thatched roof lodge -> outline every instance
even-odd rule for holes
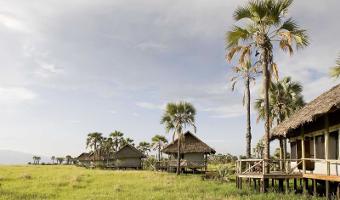
[[[318,183],[323,185],[326,189],[325,193],[328,197],[330,193],[340,193],[340,147],[339,149],[340,141],[340,84],[338,84],[309,103],[286,120],[273,129],[272,130],[271,139],[284,138],[288,138],[291,150],[291,159],[296,159],[296,162],[291,162],[291,169],[297,168],[295,171],[301,172],[305,182],[309,179],[313,180],[314,188],[314,192],[316,192]]]
[[[138,169],[142,167],[142,158],[143,158],[147,157],[140,151],[133,146],[128,144],[118,150],[113,156],[113,157],[115,161],[115,166],[119,168],[134,168]]]
[[[304,107],[294,114],[291,117],[280,124],[272,130],[271,139],[291,137],[300,134],[302,126],[307,131],[312,131],[320,129],[326,117],[327,115],[329,119],[329,126],[333,126],[339,124],[340,118],[339,112],[340,104],[340,83],[328,91],[324,93],[306,105]],[[316,126],[317,122],[321,122],[321,125]]]
[[[201,140],[196,136],[189,131],[188,130],[185,134],[184,132],[184,137],[183,144],[181,148],[181,167],[184,169],[188,168],[189,169],[203,169],[203,167],[206,171],[207,163],[207,155],[210,154],[214,154],[217,152]],[[177,165],[177,150],[178,140],[176,139],[175,141],[169,144],[165,147],[161,151],[169,155],[169,160],[170,160],[168,164],[170,168],[178,166]]]

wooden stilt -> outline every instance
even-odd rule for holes
[[[265,182],[263,178],[261,178],[260,181],[260,192],[263,193],[265,192]]]
[[[337,199],[340,199],[340,185],[338,182],[337,187],[337,192],[336,193]]]
[[[304,179],[303,182],[303,193],[306,195],[308,192],[308,179]]]
[[[286,179],[286,183],[285,192],[287,195],[289,192],[289,179]]]
[[[317,184],[316,179],[313,179],[313,195],[316,196],[317,196]]]
[[[326,199],[330,199],[330,194],[329,181],[325,181],[325,187],[326,185],[325,192]]]
[[[257,186],[256,181],[257,183],[256,179],[253,179],[254,185],[254,190],[257,191]]]
[[[294,178],[294,190],[296,193],[297,189],[297,180],[298,179]]]
[[[241,190],[242,188],[242,178],[239,178],[240,182],[239,181],[240,187]]]

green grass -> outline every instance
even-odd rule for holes
[[[90,170],[72,166],[0,166],[0,200],[14,200],[47,199],[82,200],[127,199],[135,200],[136,199],[218,199],[287,199],[291,200],[296,199],[301,199],[302,196],[292,194],[288,195],[273,193],[261,194],[252,192],[249,190],[237,190],[234,183],[222,183],[214,181],[203,181],[200,175],[183,175],[179,176],[164,172],[138,171],[120,171],[98,170]]]

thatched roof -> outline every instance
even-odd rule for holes
[[[271,139],[279,138],[282,137],[286,137],[289,132],[294,130],[305,124],[313,121],[317,118],[329,112],[332,112],[340,108],[340,83],[328,91],[324,93],[306,105],[294,114],[289,118],[280,124],[276,127],[272,129],[271,133]]]
[[[126,145],[119,149],[113,156],[115,159],[128,158],[144,158],[145,156],[144,154],[133,146],[128,144],[126,144]]]
[[[181,149],[181,152],[184,153],[213,153],[213,154],[217,152],[214,149],[210,147],[193,134],[191,132],[187,131],[184,135],[184,143]],[[178,153],[177,152],[177,145],[178,140],[176,139],[175,141],[169,144],[161,150],[165,153],[168,154]]]
[[[77,160],[81,161],[90,160],[91,160],[91,155],[92,157],[91,153],[84,153],[86,152],[82,153],[77,157]]]

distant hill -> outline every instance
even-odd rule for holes
[[[32,156],[33,158],[33,154],[16,151],[8,150],[1,150],[0,148],[0,164],[6,164],[4,165],[13,164],[26,164],[33,161]],[[41,157],[41,161],[39,162],[50,162],[50,158],[43,156],[37,155]]]

